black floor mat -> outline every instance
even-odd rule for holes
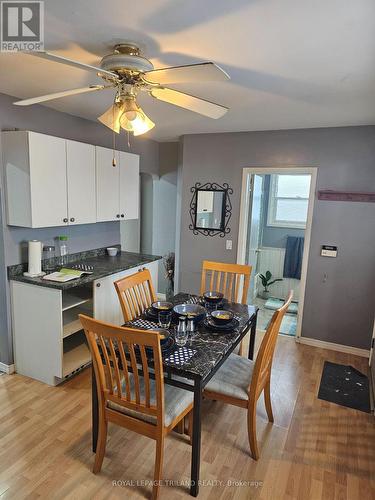
[[[368,377],[351,366],[342,365],[325,361],[318,394],[318,398],[324,400],[337,404],[365,412],[370,413],[370,406],[369,383]]]

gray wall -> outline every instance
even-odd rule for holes
[[[160,177],[156,183],[155,188],[156,203],[155,206],[155,214],[156,218],[155,225],[156,230],[154,234],[154,252],[158,255],[164,255],[175,251],[176,225],[177,182],[178,143],[160,143],[159,152]],[[159,291],[165,293],[166,286],[165,273],[165,269],[163,263],[159,261]]]
[[[18,228],[6,226],[3,220],[3,246],[0,239],[0,294],[0,361],[7,363],[12,362],[12,349],[10,339],[9,293],[6,275],[6,266],[28,260],[24,250],[26,241],[30,239],[39,239],[45,242],[52,242],[57,235],[64,234],[69,235],[69,247],[72,252],[120,243],[120,222],[102,223],[59,228],[31,229]],[[94,122],[56,111],[39,105],[27,107],[17,107],[12,104],[15,99],[10,96],[0,94],[0,130],[30,130],[107,147],[112,147],[112,136],[111,131],[99,123]],[[149,172],[157,175],[159,168],[159,143],[145,138],[131,138],[131,149],[127,145],[127,139],[125,135],[117,136],[116,148],[121,150],[134,152],[140,155],[140,172]],[[0,174],[0,196],[2,200],[1,210],[4,215],[4,179],[3,166],[1,161]],[[1,305],[5,300],[8,305],[5,317]],[[0,157],[2,155],[0,141]]]
[[[178,143],[159,143],[159,176],[151,175],[142,175],[141,186],[141,248],[142,252],[163,256],[172,251],[175,251],[176,223],[177,181]],[[161,293],[165,293],[166,286],[165,273],[163,262],[159,260],[158,291]]]
[[[177,221],[180,233],[177,237],[179,277],[179,289],[195,293],[199,288],[200,267],[203,259],[231,262],[236,262],[242,171],[244,167],[318,166],[317,189],[329,188],[338,190],[375,191],[375,126],[299,130],[193,135],[183,137],[180,164],[179,193],[182,209]],[[375,306],[375,297],[373,286],[375,275],[375,204],[366,203],[324,202],[316,199],[314,210],[302,332],[303,336],[361,348],[369,349]],[[190,188],[196,182],[227,182],[233,187],[234,193],[232,197],[233,211],[229,238],[233,239],[233,250],[225,250],[225,238],[196,236],[189,229],[189,218]],[[334,259],[320,257],[320,248],[322,244],[338,245],[338,257]]]
[[[265,175],[264,178],[263,204],[262,217],[263,222],[262,233],[262,246],[268,247],[281,248],[286,248],[286,239],[288,235],[293,236],[299,237],[303,237],[305,231],[302,229],[293,228],[275,227],[267,225],[268,210],[268,206],[270,191],[270,183],[271,175]]]

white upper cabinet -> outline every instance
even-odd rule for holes
[[[6,180],[7,220],[8,225],[36,228],[92,223],[96,222],[135,219],[139,218],[139,156],[131,153],[120,152],[105,148],[28,131],[9,131],[2,134]],[[111,165],[115,154],[116,166]]]
[[[119,153],[110,149],[96,146],[96,182],[97,204],[97,222],[119,220],[120,218],[119,195]],[[116,166],[113,166],[113,159],[115,153]]]
[[[37,228],[66,225],[68,221],[67,206],[66,157],[66,140],[42,134],[24,131],[3,132],[4,157],[6,178],[7,208],[8,224],[18,226]]]
[[[96,222],[96,192],[95,169],[95,146],[88,144],[68,140],[66,141],[67,177],[68,211],[69,225],[92,223]]]
[[[124,152],[120,152],[120,216],[122,220],[138,219],[139,215],[139,191],[140,187],[139,174],[139,156],[135,154]]]
[[[113,150],[101,147],[96,147],[96,176],[97,198],[97,221],[105,221],[135,219],[139,218],[139,156],[131,153],[121,152],[115,151],[116,167],[113,166]]]

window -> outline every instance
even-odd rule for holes
[[[307,217],[309,192],[311,175],[285,174],[278,174],[276,175],[271,175],[268,207],[267,226],[294,228],[305,228]]]

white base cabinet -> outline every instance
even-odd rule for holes
[[[130,275],[147,267],[151,273],[155,289],[157,289],[158,269],[158,260],[150,263],[99,279],[86,286],[73,288],[63,291],[56,289],[38,286],[21,282],[11,281],[12,315],[16,372],[48,384],[55,386],[86,366],[91,363],[91,357],[78,316],[80,314],[85,314],[98,319],[118,325],[123,324],[123,317],[113,282],[125,276]]]
[[[146,268],[150,271],[155,290],[157,290],[158,270],[158,261],[156,261],[146,264],[136,269],[133,268],[95,281],[93,288],[94,316],[97,319],[114,324],[119,325],[123,324],[123,316],[116,291],[113,282],[119,280],[126,276],[130,276],[139,270]]]

